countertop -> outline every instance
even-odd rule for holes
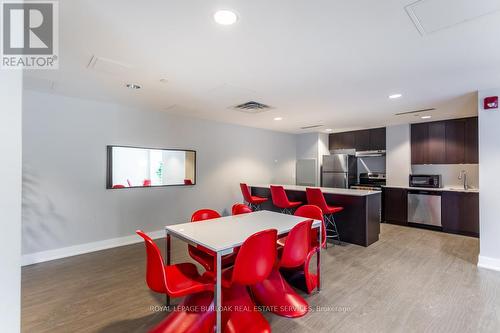
[[[272,185],[283,186],[285,190],[298,191],[304,191],[305,193],[307,187],[313,188],[317,188],[321,189],[323,193],[339,195],[354,196],[367,196],[375,194],[379,194],[382,192],[378,191],[363,190],[351,189],[333,188],[321,187],[301,186],[295,185],[271,184],[264,184],[250,185],[249,183],[248,187],[268,188]]]
[[[417,190],[432,191],[449,192],[453,192],[474,193],[479,193],[479,189],[475,188],[471,188],[467,190],[464,189],[460,187],[452,187],[432,188],[411,187],[410,186],[390,185],[387,185],[382,187],[393,188],[401,188],[411,190]]]

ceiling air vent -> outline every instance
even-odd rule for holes
[[[304,130],[316,128],[324,126],[322,125],[310,125],[312,126],[308,126],[300,127],[300,129]]]
[[[242,112],[254,114],[259,113],[261,113],[269,110],[273,108],[269,106],[264,104],[253,101],[250,101],[245,103],[234,106],[234,109],[238,110]]]
[[[405,112],[396,113],[395,115],[402,115],[413,114],[436,110],[435,108],[426,108],[428,109],[423,109],[411,111]]]

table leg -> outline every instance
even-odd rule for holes
[[[171,263],[171,237],[167,230],[165,232],[165,251],[166,265],[170,265]],[[166,296],[166,306],[169,307],[170,307],[171,301],[170,297],[167,293]]]
[[[215,303],[216,319],[216,333],[221,333],[221,310],[222,306],[221,287],[222,282],[221,277],[221,269],[222,271],[221,262],[221,253],[217,251],[216,260],[216,285],[214,299]]]
[[[321,260],[320,255],[321,257],[322,241],[322,224],[320,224],[319,227],[318,238],[318,242],[319,246],[317,248],[317,291],[319,292],[321,289]]]

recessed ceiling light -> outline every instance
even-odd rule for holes
[[[136,84],[135,84],[130,83],[126,84],[126,87],[130,89],[137,90],[143,88],[140,85]]]
[[[391,94],[393,95],[389,95],[389,99],[397,99],[402,97],[402,94]]]
[[[284,119],[281,117],[275,117],[274,120],[276,121],[280,121]]]
[[[327,129],[325,129],[325,132],[331,132],[334,130],[330,128]]]
[[[221,25],[231,25],[235,23],[238,19],[238,17],[236,13],[230,10],[219,10],[214,14],[214,18],[215,22]]]
[[[428,115],[424,116],[421,116],[421,119],[429,119],[433,117],[429,115]]]

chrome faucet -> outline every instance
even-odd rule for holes
[[[461,170],[461,171],[458,177],[459,180],[463,180],[463,184],[464,190],[468,190],[469,188],[469,186],[467,180],[467,172],[465,170]]]

